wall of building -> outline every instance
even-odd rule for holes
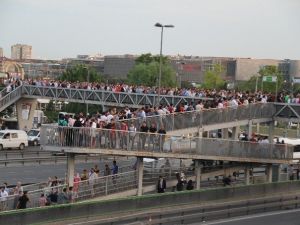
[[[296,77],[300,78],[300,60],[291,60],[290,63],[290,77],[292,78]]]
[[[11,58],[14,59],[18,60],[27,59],[31,59],[32,55],[32,46],[28,45],[18,44],[14,44],[16,45],[11,46]]]
[[[105,56],[104,59],[104,75],[108,76],[112,78],[126,79],[127,77],[128,72],[134,67],[136,57],[131,55],[124,55],[120,56]]]
[[[280,60],[266,59],[246,59],[242,58],[244,59],[236,59],[236,69],[235,80],[241,81],[245,81],[250,79],[253,76],[257,75],[260,69],[264,66],[269,65],[273,65],[278,66]]]

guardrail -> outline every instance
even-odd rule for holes
[[[19,224],[51,223],[67,223],[68,220],[74,220],[76,216],[76,222],[80,222],[100,224],[107,223],[114,224],[115,222],[125,224],[135,223],[137,220],[141,222],[149,222],[162,219],[161,222],[165,223],[164,219],[172,221],[168,224],[174,224],[179,219],[183,219],[185,224],[197,217],[197,222],[201,222],[202,220],[209,221],[218,217],[220,218],[233,217],[237,215],[244,215],[267,211],[299,207],[300,202],[299,189],[300,184],[298,180],[293,182],[288,182],[272,183],[244,186],[237,186],[233,188],[215,188],[197,191],[188,191],[173,193],[157,194],[146,196],[117,199],[109,201],[94,200],[78,204],[68,204],[38,209],[22,210],[13,211],[9,213],[0,213],[1,222],[5,224],[12,224],[12,222]],[[59,222],[57,217],[50,216],[60,214]],[[156,210],[152,206],[158,206]],[[93,220],[89,222],[89,217]],[[169,214],[173,211],[173,215]]]
[[[135,154],[144,152],[146,157],[149,152],[155,157],[160,153],[164,153],[170,156],[178,154],[194,157],[214,157],[231,157],[231,161],[250,159],[254,162],[264,162],[264,160],[291,160],[293,157],[293,146],[288,145],[246,142],[222,139],[202,138],[176,138],[161,134],[154,133],[132,132],[109,129],[78,128],[51,126],[42,125],[41,130],[41,144],[45,150],[48,147],[52,149],[56,148],[58,152],[63,148],[67,148],[69,152],[72,148],[77,149],[93,149],[93,152],[97,152],[101,153],[101,149],[120,150],[116,153],[126,155],[130,152]]]
[[[11,159],[9,158],[15,159],[20,157],[21,158],[26,158],[28,156],[38,156],[36,157],[42,156],[44,157],[49,156],[49,157],[54,153],[41,150],[28,150],[24,149],[26,150],[8,150],[0,151],[0,158],[3,159]]]
[[[243,105],[236,107],[229,107],[221,109],[211,108],[213,109],[204,109],[200,111],[196,111],[196,110],[188,112],[167,114],[165,115],[148,116],[144,118],[134,118],[120,121],[116,121],[116,129],[121,129],[121,122],[125,122],[128,126],[133,123],[138,130],[144,121],[149,127],[152,123],[156,125],[158,129],[162,126],[168,131],[173,131],[182,129],[199,128],[205,126],[217,124],[222,123],[227,123],[237,121],[267,118],[271,120],[275,110],[273,103],[257,103],[255,104]]]
[[[36,86],[23,84],[22,95],[26,97],[35,98],[45,98],[58,100],[62,100],[70,102],[78,102],[85,103],[98,104],[110,106],[122,106],[137,107],[147,105],[154,105],[158,103],[158,94],[131,93],[123,92],[117,92],[102,90],[90,90],[84,89],[66,88],[46,86]],[[186,103],[194,102],[198,100],[212,100],[214,98],[181,96],[161,95],[160,99],[160,103],[169,105],[172,104],[176,106],[181,103],[188,102]]]
[[[1,166],[1,165],[6,167],[7,166],[14,165],[37,164],[43,164],[48,163],[46,164],[52,163],[56,164],[61,163],[66,163],[67,161],[67,157],[65,156],[51,156],[49,157],[34,157],[20,158],[0,159],[0,168]],[[100,157],[91,156],[85,155],[87,156],[76,156],[76,161],[85,162],[98,160],[99,158]]]
[[[20,98],[21,98],[22,92],[22,85],[20,86],[8,93],[2,97],[0,99],[0,112],[2,111],[9,106],[14,103]]]

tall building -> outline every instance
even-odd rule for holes
[[[18,60],[27,59],[31,59],[32,51],[32,46],[28,45],[18,44],[14,44],[16,45],[11,46],[11,58],[14,59]]]
[[[3,56],[3,48],[0,47],[0,58],[4,57]]]

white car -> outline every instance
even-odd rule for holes
[[[0,150],[2,150],[8,148],[18,148],[21,150],[28,146],[28,138],[26,132],[21,130],[1,130],[0,133]]]

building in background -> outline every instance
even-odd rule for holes
[[[2,49],[0,46],[0,58],[4,57],[3,47]]]
[[[28,45],[20,44],[16,44],[12,46],[11,47],[11,59],[19,60],[30,59],[31,59],[32,55],[32,46]]]
[[[129,72],[134,66],[135,64],[135,59],[138,57],[134,55],[110,55],[108,56],[104,56],[104,76],[105,76],[111,79],[126,79]]]

